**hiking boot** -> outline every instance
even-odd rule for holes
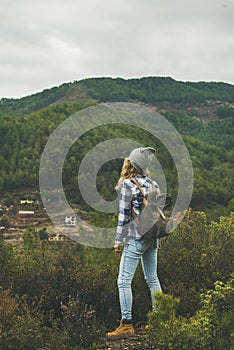
[[[116,340],[120,339],[129,338],[135,335],[135,331],[132,323],[130,323],[127,321],[121,320],[120,323],[119,327],[114,331],[113,332],[109,332],[106,334],[107,340]]]

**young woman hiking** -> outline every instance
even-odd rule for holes
[[[133,326],[132,313],[132,303],[133,301],[131,283],[139,261],[141,261],[145,279],[150,290],[152,303],[153,306],[155,291],[161,291],[161,286],[157,274],[157,254],[159,247],[159,240],[153,240],[138,234],[136,221],[133,218],[132,212],[134,211],[134,216],[138,216],[143,202],[143,196],[133,179],[139,183],[146,195],[150,193],[156,185],[156,190],[159,194],[159,188],[158,184],[147,176],[147,169],[151,162],[155,152],[154,148],[147,147],[145,148],[141,147],[133,150],[128,157],[124,161],[120,178],[116,189],[120,191],[119,198],[119,208],[118,223],[115,240],[114,249],[115,252],[121,252],[120,245],[124,243],[124,249],[121,258],[119,270],[118,281],[119,298],[121,313],[121,317],[120,326],[112,332],[107,332],[107,340],[112,340],[124,338],[134,335],[135,331]]]

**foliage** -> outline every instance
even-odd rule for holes
[[[233,86],[228,84],[220,83],[188,83],[176,81],[169,77],[146,77],[138,79],[132,79],[126,80],[119,78],[115,79],[109,78],[99,78],[87,79],[82,82],[87,87],[89,92],[92,97],[101,101],[140,101],[153,104],[166,101],[183,105],[183,104],[190,103],[194,104],[209,100],[223,100],[233,102]]]
[[[93,345],[97,340],[103,333],[103,328],[100,324],[96,319],[95,310],[91,307],[86,304],[81,304],[78,297],[74,298],[70,297],[67,305],[62,305],[63,309],[62,329],[69,334],[69,342],[70,346],[77,346],[78,344],[82,345],[86,349]]]
[[[70,83],[64,84],[58,87],[54,87],[50,89],[46,89],[39,93],[24,97],[20,99],[6,98],[2,98],[0,102],[0,115],[5,114],[21,116],[22,115],[27,114],[46,107],[59,99],[64,96],[68,89],[71,84]]]
[[[169,78],[150,77],[139,79],[92,79],[71,83],[20,99],[1,99],[0,108],[0,192],[38,187],[38,173],[41,155],[49,137],[56,127],[72,114],[99,101],[121,101],[151,104],[167,111],[162,113],[177,129],[182,136],[190,153],[194,171],[194,186],[191,207],[200,211],[189,210],[184,220],[168,239],[162,241],[162,248],[159,254],[159,275],[165,294],[156,295],[158,313],[150,313],[150,333],[152,349],[231,349],[233,322],[233,282],[230,278],[233,268],[233,167],[233,107],[233,86],[221,83],[182,83]],[[63,243],[49,242],[47,231],[28,228],[24,233],[22,247],[9,246],[0,238],[0,349],[8,350],[78,350],[95,348],[104,334],[104,328],[109,329],[115,325],[120,313],[116,281],[120,256],[113,253],[112,249],[98,249]],[[64,162],[63,181],[67,197],[74,205],[85,212],[91,222],[100,227],[115,227],[116,215],[95,212],[83,201],[80,192],[73,189],[77,187],[77,171],[84,156],[96,145],[108,139],[121,137],[136,140],[146,146],[154,146],[157,150],[157,159],[163,168],[169,192],[176,198],[178,182],[176,169],[171,156],[164,145],[145,131],[117,123],[110,126],[106,125],[89,131],[72,146]],[[103,199],[112,200],[116,198],[115,187],[123,161],[116,159],[106,163],[97,173],[97,188]],[[136,322],[144,321],[151,308],[150,296],[139,264],[133,283],[134,300],[133,313]],[[206,124],[196,119],[195,107],[212,102],[217,109],[216,114],[219,119]],[[1,226],[9,226],[5,212],[1,211]],[[9,197],[4,204],[7,208],[12,204]],[[92,176],[87,173],[87,178],[93,182]]]
[[[225,114],[225,118],[213,121],[208,123],[204,123],[203,121],[191,116],[187,115],[188,114],[182,115],[181,113],[173,111],[174,112],[166,112],[162,113],[176,128],[180,134],[193,137],[206,143],[209,144],[224,148],[228,150],[232,150],[234,145],[233,142],[233,137],[234,121],[230,114]],[[228,108],[228,111],[231,110],[233,114],[234,108]],[[226,107],[223,107],[225,111],[226,111]],[[218,111],[221,109],[219,106]]]
[[[177,81],[169,77],[145,77],[138,79],[124,79],[118,78],[114,79],[110,78],[92,78],[83,80],[78,82],[76,81],[63,84],[59,86],[44,90],[38,93],[18,99],[8,98],[2,98],[0,101],[0,115],[9,115],[20,116],[34,112],[53,104],[59,104],[65,101],[91,102],[91,98],[103,102],[109,101],[126,102],[138,101],[150,104],[172,103],[178,106],[184,106],[190,104],[195,105],[199,103],[206,103],[207,101],[218,101],[233,102],[233,86],[225,83],[217,83],[213,82],[209,83],[202,82],[196,83]],[[220,109],[219,115],[223,116],[223,111]]]
[[[164,101],[171,100],[168,96],[172,93],[176,100],[183,101],[183,88],[194,103],[195,99],[192,92],[196,91],[200,97],[204,90],[206,94],[222,95],[227,100],[232,87],[226,84],[190,84],[177,82],[170,78],[155,78],[151,77],[126,81],[122,79],[89,79],[79,83],[68,84],[17,100],[1,100],[0,144],[1,148],[0,161],[0,190],[11,190],[19,188],[34,187],[38,185],[38,173],[40,157],[49,136],[56,126],[74,112],[90,105],[90,103],[61,103],[44,109],[44,107],[62,96],[66,95],[69,89],[83,93],[87,88],[90,93],[94,90],[99,94],[106,93],[110,95],[107,99],[101,96],[101,100],[113,100],[112,96],[122,97],[115,93],[117,88],[125,101],[131,100],[131,94],[135,95],[136,100],[141,101],[143,95],[153,102],[158,94]],[[232,195],[229,170],[232,165],[233,154],[227,152],[221,148],[206,149],[209,147],[187,137],[186,142],[191,151],[195,174],[194,208],[199,207],[203,202],[207,208],[209,203],[218,203],[226,207]],[[219,107],[217,111],[218,115],[224,113],[226,119],[206,124],[192,117],[175,112],[168,112],[164,114],[167,119],[172,122],[181,134],[198,138],[204,142],[224,147],[230,151],[233,147],[233,119],[229,115],[231,108],[225,107]],[[101,143],[106,132],[115,137],[123,137],[130,134],[131,138],[135,139],[135,131],[125,127],[112,130],[107,128],[97,129],[90,133],[80,142],[76,143],[65,161],[64,177],[65,183],[76,184],[77,167],[81,160],[81,155],[85,155],[92,145],[93,141]],[[171,172],[170,160],[158,141],[154,141],[142,132],[138,133],[138,140],[146,145],[149,141],[159,148],[160,157],[165,173],[169,177],[168,181],[169,185],[175,187],[176,173]],[[119,172],[119,164],[112,169],[111,178]],[[209,181],[214,178],[214,185],[208,186],[206,180],[208,171]],[[109,187],[105,192],[105,198],[110,195],[111,191]],[[103,181],[101,173],[99,187],[103,188]],[[110,188],[113,184],[112,179],[109,183]],[[132,91],[128,97],[128,88]],[[214,177],[218,174],[219,178]]]
[[[234,327],[234,278],[225,283],[219,281],[215,282],[214,290],[209,290],[204,294],[201,295],[202,305],[195,315],[189,318],[176,317],[176,309],[180,300],[170,295],[164,295],[161,293],[157,293],[155,302],[157,307],[157,311],[151,311],[148,316],[149,322],[148,335],[152,348],[161,349],[185,350],[190,349],[195,350],[204,349],[212,349],[217,350],[228,349],[232,350],[234,343],[234,335],[233,331]]]
[[[233,179],[232,175],[233,159],[233,118],[228,117],[212,123],[205,124],[187,115],[183,115],[178,112],[165,112],[165,116],[178,130],[183,136],[190,153],[194,169],[194,188],[192,202],[192,208],[210,212],[209,219],[216,219],[221,215],[229,213],[228,204],[233,198]],[[68,102],[50,106],[22,116],[0,114],[0,191],[3,192],[38,187],[38,175],[41,155],[49,137],[56,127],[73,113],[91,105],[94,102],[72,103]],[[64,162],[63,175],[64,184],[72,196],[73,203],[89,211],[91,210],[83,201],[79,191],[74,191],[77,186],[77,174],[80,163],[86,154],[97,144],[109,138],[127,138],[138,141],[147,146],[154,146],[157,150],[157,158],[162,166],[167,181],[168,191],[176,197],[177,189],[177,171],[170,154],[162,143],[143,130],[129,126],[117,124],[96,128],[83,135],[71,148]],[[158,79],[150,78],[129,82],[125,81],[99,80],[83,81],[84,89],[95,87],[101,94],[102,88],[106,91],[106,86],[118,84],[125,86],[139,84],[139,95],[144,89],[160,89],[169,86],[177,86],[178,82],[168,79]],[[123,162],[117,159],[109,162],[100,169],[97,178],[97,187],[104,199],[111,200],[115,198],[114,188]],[[189,86],[189,91],[194,89],[200,93],[201,89]],[[211,92],[222,90],[219,84]],[[28,100],[20,100],[24,105]],[[108,91],[114,94],[114,88]],[[226,86],[227,91],[233,87]],[[183,88],[188,85],[181,83]],[[37,101],[40,96],[34,96]],[[75,85],[70,87],[74,89]]]
[[[189,210],[185,218],[176,230],[172,232],[168,239],[162,242],[162,248],[159,255],[159,273],[164,282],[164,288],[165,292],[179,297],[183,294],[183,298],[178,308],[179,315],[192,315],[198,307],[200,302],[199,293],[212,287],[213,283],[217,280],[224,281],[229,277],[233,270],[232,256],[234,255],[234,212],[227,217],[221,217],[219,222],[212,222],[207,225],[205,213],[201,212],[194,212]]]
[[[231,117],[232,119],[234,116],[234,108],[226,107],[219,107],[217,110],[217,114],[218,118],[222,119]]]
[[[64,243],[58,243],[40,239],[39,231],[30,228],[25,231],[23,246],[19,249],[0,240],[0,306],[0,348],[12,350],[33,350],[58,349],[70,350],[97,348],[104,335],[104,329],[109,330],[115,326],[120,315],[117,285],[117,278],[120,259],[120,255],[113,253],[113,249],[99,249]],[[231,312],[232,296],[228,293],[233,291],[230,280],[233,270],[233,239],[234,213],[222,218],[217,222],[207,223],[205,214],[189,210],[185,218],[176,230],[166,239],[162,239],[158,262],[158,271],[164,294],[157,295],[157,313],[152,314],[151,322],[156,339],[152,336],[152,347],[155,348],[155,341],[159,349],[206,349],[211,341],[210,336],[212,332],[216,350],[229,347],[231,340],[232,319]],[[145,282],[140,263],[133,281],[133,290],[134,298],[133,313],[136,323],[146,321],[146,317],[151,308],[149,291]],[[215,291],[210,291],[215,283]],[[94,218],[98,225],[98,217]]]
[[[0,290],[0,348],[6,350],[36,350],[49,349],[54,350],[58,347],[63,350],[68,349],[63,344],[64,340],[59,329],[57,322],[52,320],[51,315],[43,315],[39,308],[35,309],[26,302],[25,296],[20,297],[16,295],[15,297],[7,290]],[[48,322],[52,324],[48,328]]]
[[[26,235],[27,244],[25,245],[25,253],[21,251],[19,257],[16,250],[14,254],[18,259],[18,264],[13,267],[14,278],[4,287],[12,290],[2,289],[0,295],[1,302],[0,307],[0,318],[1,324],[0,335],[0,348],[9,349],[21,350],[58,349],[76,349],[78,345],[81,348],[89,348],[103,332],[103,328],[96,318],[96,313],[91,304],[85,304],[85,300],[82,288],[79,283],[75,284],[79,264],[77,266],[77,254],[71,252],[69,247],[59,248],[56,246],[45,246],[44,242],[30,239],[28,240],[28,235],[35,237],[36,231],[30,228]]]
[[[5,216],[3,216],[0,221],[0,226],[2,226],[6,228],[9,228],[10,226],[10,224],[8,218]]]

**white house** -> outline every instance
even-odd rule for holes
[[[66,226],[74,227],[76,224],[76,217],[72,216],[65,216],[64,222]]]

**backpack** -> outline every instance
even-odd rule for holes
[[[173,223],[170,217],[172,209],[172,198],[170,194],[165,193],[157,194],[155,185],[152,192],[147,195],[144,192],[142,188],[135,178],[132,178],[132,180],[136,185],[140,191],[143,196],[143,204],[138,217],[132,207],[132,216],[137,225],[137,231],[140,235],[154,240],[160,238],[168,236]]]

